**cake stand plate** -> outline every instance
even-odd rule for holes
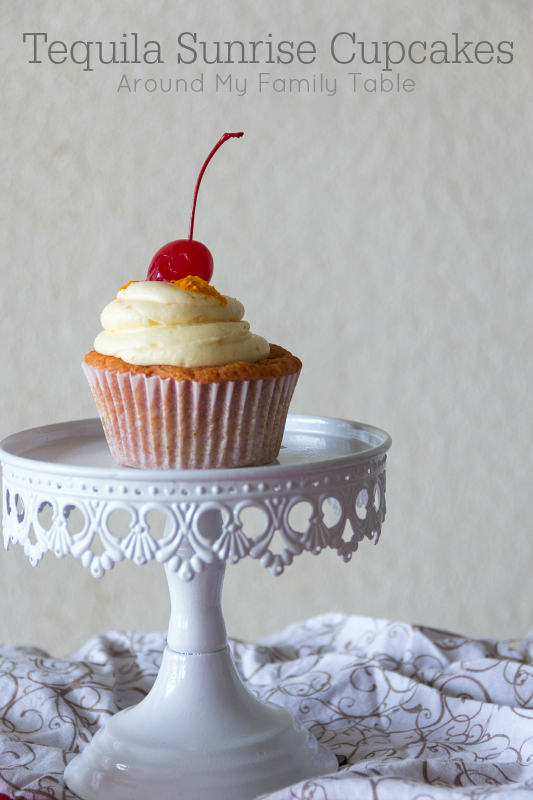
[[[113,463],[98,418],[37,428],[7,437],[0,446],[4,487],[3,522],[4,544],[20,543],[34,566],[48,550],[60,558],[71,553],[97,578],[126,558],[140,565],[154,559],[164,564],[171,600],[169,632],[160,672],[150,693],[139,704],[116,714],[68,765],[64,776],[69,789],[85,800],[139,800],[154,796],[161,800],[249,800],[292,784],[337,770],[337,759],[282,707],[256,699],[241,682],[229,651],[220,602],[225,566],[247,556],[259,560],[262,566],[279,575],[301,552],[333,548],[347,561],[365,536],[377,541],[385,513],[385,460],[392,439],[385,432],[371,426],[331,418],[288,415],[280,458],[268,466],[225,470],[134,470]],[[116,510],[129,512],[131,522],[123,538],[110,531],[109,519]],[[243,520],[249,507],[261,512],[265,524],[260,532],[249,533]],[[166,525],[161,538],[151,528],[149,515],[155,510],[166,514]],[[302,530],[295,527],[291,515],[302,503],[307,510],[307,521]],[[85,521],[79,533],[69,532],[69,518],[76,507]],[[282,543],[277,553],[272,542],[277,533]],[[42,521],[47,508],[49,523]]]

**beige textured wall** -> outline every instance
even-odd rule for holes
[[[1,227],[1,436],[31,426],[96,415],[79,365],[99,328],[99,313],[123,282],[143,277],[152,254],[166,241],[186,234],[192,190],[201,161],[224,130],[245,130],[242,141],[228,144],[209,168],[198,206],[196,234],[215,254],[215,286],[243,300],[252,329],[300,354],[305,366],[291,410],[362,420],[384,428],[394,437],[388,468],[388,515],[379,547],[366,543],[348,566],[332,554],[302,557],[278,580],[252,562],[227,569],[225,607],[230,634],[252,639],[294,620],[331,610],[392,618],[501,638],[518,636],[533,626],[533,583],[530,579],[533,523],[531,382],[532,378],[531,182],[533,133],[530,4],[525,0],[357,0],[248,2],[67,2],[37,1],[2,5],[0,154],[2,158]],[[163,571],[157,564],[140,569],[124,563],[98,583],[73,559],[58,561],[50,555],[33,571],[19,548],[0,553],[1,608],[0,640],[38,643],[64,654],[97,630],[113,628],[163,629],[168,613]],[[463,40],[514,41],[513,64],[400,66],[400,75],[415,82],[413,93],[374,94],[350,91],[349,67],[332,63],[328,42],[338,30],[356,31],[363,40],[450,39],[455,30]],[[201,40],[311,39],[321,52],[313,67],[271,67],[271,78],[323,75],[339,80],[336,96],[257,92],[258,65],[179,67],[175,62],[177,35],[184,30],[197,31]],[[125,31],[162,42],[166,63],[155,67],[110,65],[87,72],[75,65],[29,64],[31,46],[22,44],[22,32],[48,31],[49,40],[118,40]],[[129,78],[204,77],[204,93],[116,92],[123,70]],[[246,95],[213,90],[216,73],[249,79]],[[366,66],[363,77],[380,77],[379,67]]]

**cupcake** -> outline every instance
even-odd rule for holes
[[[127,284],[103,311],[101,319],[104,330],[96,338],[93,351],[87,354],[83,368],[89,381],[113,458],[125,466],[154,469],[223,468],[267,464],[276,458],[280,449],[288,408],[301,368],[300,360],[285,350],[250,332],[248,323],[243,320],[244,308],[238,300],[219,294],[214,287],[198,276],[190,276],[176,281],[140,281]]]
[[[125,466],[154,469],[192,469],[223,468],[268,464],[279,454],[288,409],[302,363],[285,350],[250,332],[240,301],[222,295],[209,283],[213,273],[213,257],[205,245],[193,239],[195,210],[199,187],[208,162],[227,139],[242,137],[243,133],[225,133],[206,159],[195,187],[188,239],[180,239],[164,245],[151,260],[146,281],[133,281],[122,287],[117,296],[103,311],[101,319],[104,331],[97,336],[93,350],[86,357],[83,367],[91,387],[113,458]]]

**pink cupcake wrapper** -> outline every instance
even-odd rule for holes
[[[190,381],[99,369],[83,363],[83,368],[92,390],[111,452],[115,461],[127,466],[152,469],[156,468],[171,469],[220,468],[265,464],[274,460],[279,454],[288,408],[300,373],[267,380],[239,381],[206,384]]]

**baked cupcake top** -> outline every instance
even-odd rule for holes
[[[111,372],[128,373],[132,375],[144,375],[148,377],[158,377],[164,380],[170,378],[180,381],[186,380],[198,383],[220,383],[228,381],[238,381],[271,380],[298,373],[302,367],[300,359],[278,345],[270,344],[270,352],[268,356],[254,363],[239,361],[216,367],[195,367],[191,368],[162,365],[145,366],[128,364],[120,358],[100,354],[94,350],[88,353],[85,358],[85,363],[95,368]]]
[[[104,330],[95,338],[94,349],[98,354],[118,358],[130,365],[148,366],[159,365],[188,368],[218,367],[236,362],[257,362],[269,356],[270,348],[266,339],[251,333],[249,323],[242,319],[245,309],[237,299],[220,295],[215,288],[199,277],[191,276],[178,281],[146,281],[130,282],[119,291],[116,298],[106,306],[100,318]]]

